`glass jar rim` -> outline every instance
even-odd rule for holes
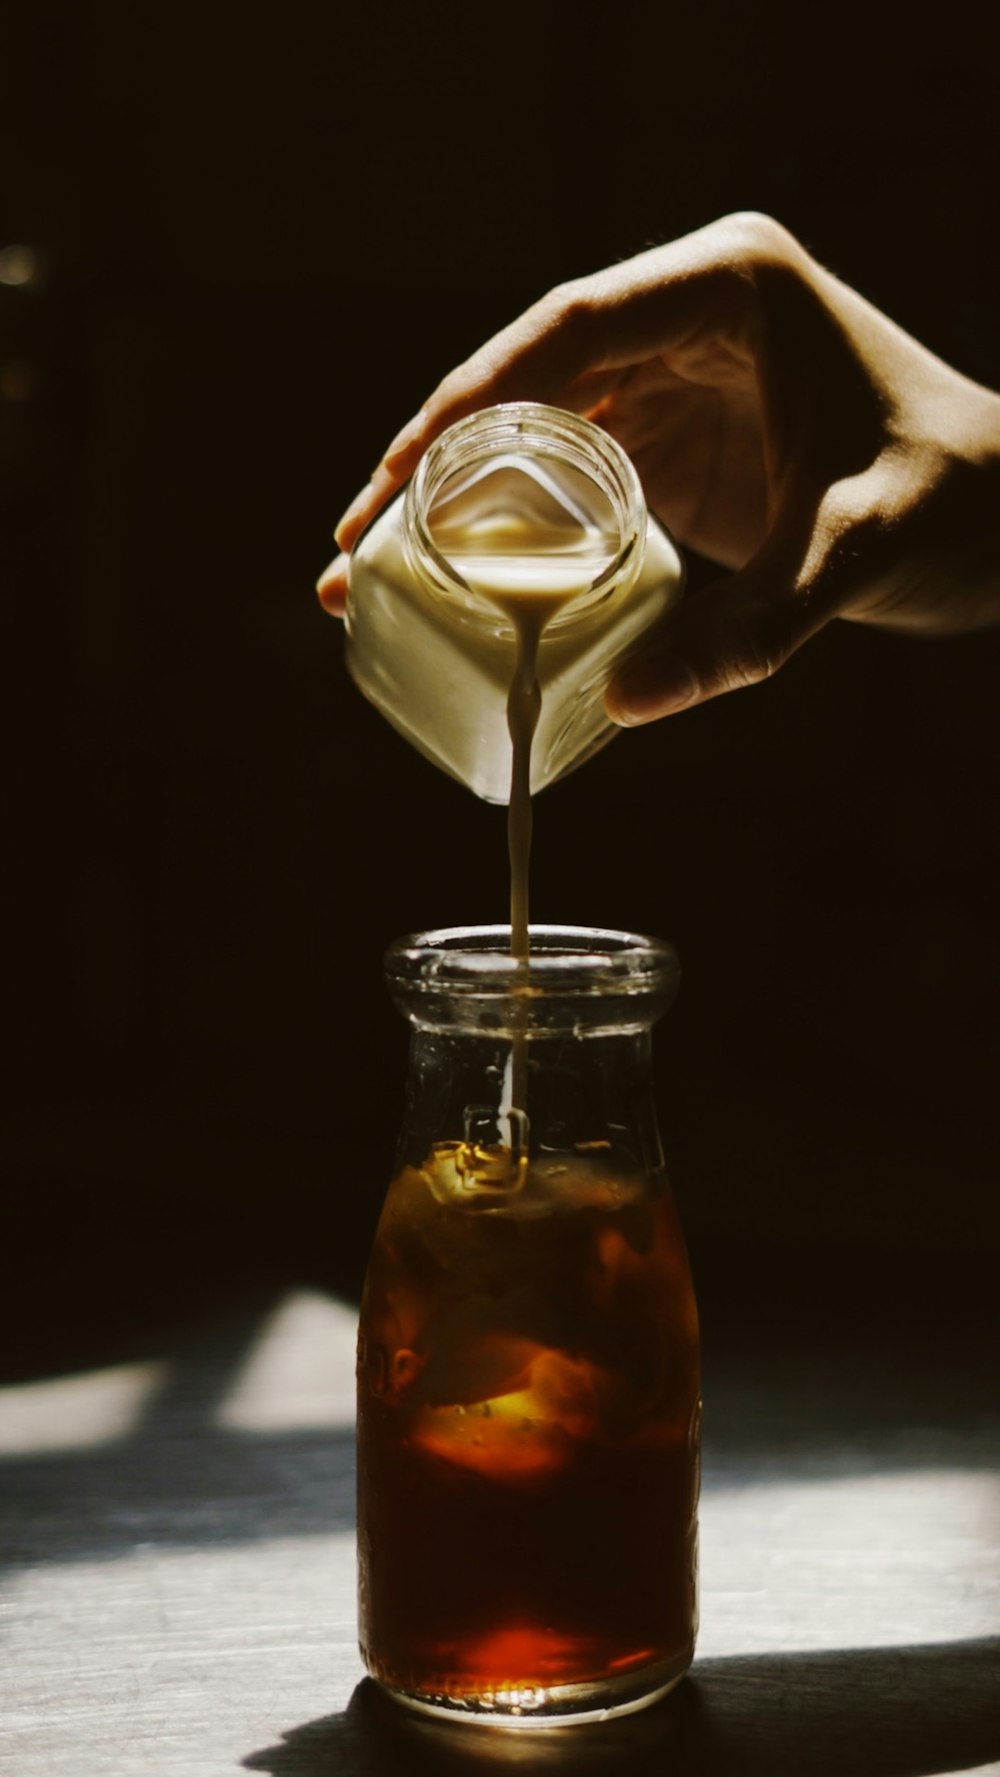
[[[531,956],[526,960],[510,954],[510,925],[456,926],[402,936],[391,943],[385,953],[385,971],[390,984],[415,993],[468,995],[483,999],[521,995],[534,1000],[544,997],[575,998],[653,996],[660,1000],[672,998],[680,977],[680,964],[675,948],[664,940],[646,935],[605,928],[544,924],[530,926]]]
[[[646,503],[641,483],[632,461],[614,438],[596,423],[565,409],[530,401],[500,403],[478,410],[454,423],[430,444],[407,486],[404,498],[404,545],[414,566],[422,567],[430,588],[478,609],[482,605],[495,621],[497,614],[462,579],[436,543],[428,521],[428,512],[440,483],[461,463],[485,459],[498,448],[559,447],[562,453],[602,485],[615,510],[622,545],[585,594],[552,619],[549,628],[564,627],[621,584],[630,584],[640,564],[646,535]]]

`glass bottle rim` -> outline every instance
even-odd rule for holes
[[[456,926],[402,936],[389,945],[384,957],[385,971],[390,985],[407,995],[456,996],[486,1001],[523,998],[529,1001],[610,998],[620,1000],[656,999],[660,1011],[673,996],[680,978],[680,963],[674,946],[657,937],[604,928],[546,924],[530,926],[530,957],[526,960],[510,954],[510,925],[481,926]]]
[[[468,610],[498,622],[498,610],[466,584],[435,541],[427,518],[435,495],[448,475],[508,448],[540,454],[557,447],[560,454],[593,479],[611,503],[619,530],[620,546],[586,592],[549,620],[549,631],[565,627],[619,587],[631,584],[641,565],[646,535],[647,514],[642,484],[628,455],[606,431],[595,423],[567,410],[534,401],[498,403],[455,422],[429,446],[406,488],[403,509],[403,539],[412,567],[419,571],[434,590],[457,600]]]

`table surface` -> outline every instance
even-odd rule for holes
[[[421,1722],[386,1704],[361,1669],[355,1642],[353,1510],[353,1307],[319,1292],[295,1290],[226,1313],[169,1341],[152,1359],[5,1387],[0,1401],[0,1771],[18,1776],[266,1773],[281,1777],[479,1771],[488,1765],[636,1772],[852,1773],[856,1777],[1000,1769],[1000,1421],[990,1365],[973,1351],[955,1356],[891,1346],[822,1353],[792,1340],[763,1350],[736,1339],[707,1355],[701,1637],[692,1676],[660,1707],[607,1726],[508,1735]]]

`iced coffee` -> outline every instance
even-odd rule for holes
[[[696,1311],[682,1239],[667,1181],[607,1163],[608,1143],[517,1160],[508,1148],[437,1143],[422,1166],[404,1166],[391,1185],[377,1233],[362,1308],[359,1348],[359,1534],[362,1651],[372,1672],[396,1691],[431,1704],[545,1717],[592,1695],[612,1702],[668,1687],[690,1661],[694,1638],[699,1389]]]

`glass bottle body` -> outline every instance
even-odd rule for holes
[[[443,935],[389,953],[396,995],[414,1022],[407,1114],[400,1157],[376,1235],[363,1297],[359,1341],[359,1593],[362,1657],[380,1683],[416,1707],[513,1725],[586,1719],[644,1706],[677,1681],[691,1660],[695,1635],[699,1396],[697,1316],[684,1245],[662,1163],[649,1086],[650,1020],[666,996],[673,953],[618,935],[536,927],[529,989],[522,967],[501,952],[507,928]],[[490,959],[486,973],[456,987],[455,978],[475,955]],[[510,1087],[519,1070],[525,1084],[523,1105],[509,1105]],[[613,961],[595,988],[594,973],[614,940]],[[425,975],[436,953],[444,961],[436,981]]]
[[[533,598],[544,603],[546,618],[537,656],[542,712],[532,752],[532,794],[573,769],[617,732],[603,709],[603,692],[616,666],[681,594],[684,572],[675,546],[660,525],[648,516],[634,467],[612,439],[587,420],[536,403],[513,403],[485,410],[451,428],[431,447],[407,488],[380,514],[352,551],[346,621],[348,666],[359,688],[414,746],[488,802],[508,802],[512,753],[505,706],[516,663],[516,605]]]

